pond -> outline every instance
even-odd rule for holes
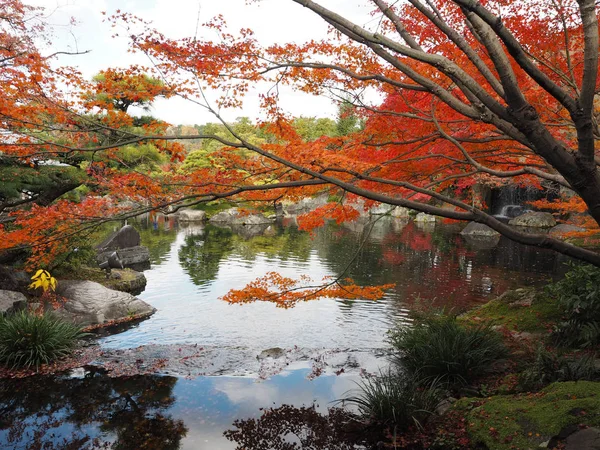
[[[457,226],[381,218],[371,223],[364,221],[343,226],[332,225],[315,231],[314,237],[292,225],[270,226],[258,236],[244,236],[229,229],[206,225],[177,226],[175,220],[158,218],[140,221],[143,244],[150,247],[152,268],[145,273],[149,283],[140,297],[158,309],[154,316],[128,331],[102,339],[102,345],[113,348],[135,347],[150,343],[172,344],[187,343],[224,346],[242,346],[262,350],[274,347],[347,348],[371,349],[385,346],[385,333],[394,322],[407,320],[407,313],[416,304],[465,310],[511,288],[541,283],[562,270],[563,258],[551,252],[519,245],[507,239],[467,240],[460,236]],[[366,285],[394,283],[395,287],[380,301],[351,301],[326,299],[302,303],[291,309],[283,309],[269,303],[230,305],[219,299],[231,289],[241,289],[249,282],[271,271],[294,278],[307,275],[317,282],[325,276],[350,276],[357,284]]]
[[[351,371],[326,371],[318,377],[305,361],[293,360],[277,374],[266,378],[234,367],[218,376],[201,376],[191,379],[152,375],[114,378],[81,370],[70,376],[0,382],[0,448],[90,449],[95,448],[134,449],[241,449],[286,448],[285,443],[313,436],[312,450],[364,448],[338,436],[333,423],[320,426],[322,437],[309,426],[359,381],[363,372],[377,372],[377,365],[385,366],[386,330],[396,322],[409,322],[408,313],[413,308],[445,307],[460,311],[482,303],[508,289],[542,283],[564,271],[564,258],[543,250],[521,246],[503,238],[492,240],[469,240],[459,236],[460,226],[438,223],[421,224],[410,221],[387,218],[344,225],[330,225],[311,234],[299,231],[293,222],[275,224],[257,230],[233,230],[207,225],[179,226],[172,217],[150,216],[135,223],[142,235],[142,243],[151,249],[152,268],[145,273],[149,283],[140,297],[158,309],[154,316],[120,333],[102,337],[99,341],[103,348],[125,350],[147,344],[176,345],[189,344],[221,349],[224,353],[259,355],[267,349],[313,349],[377,355],[370,365]],[[326,275],[350,277],[358,284],[396,284],[381,301],[323,300],[304,302],[291,309],[281,309],[270,303],[230,305],[219,299],[231,289],[240,287],[272,270],[294,278],[306,274],[317,281]]]

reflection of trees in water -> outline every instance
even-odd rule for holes
[[[103,448],[116,450],[135,449],[162,450],[175,450],[179,448],[181,440],[187,432],[183,422],[173,418],[165,412],[175,401],[172,391],[177,379],[169,377],[149,376],[139,376],[127,378],[110,378],[102,376],[79,379],[49,378],[30,378],[23,380],[4,380],[0,382],[0,431],[4,436],[4,444],[13,445],[9,448],[38,449],[90,449]]]
[[[370,448],[369,443],[370,437],[365,433],[364,426],[357,418],[341,408],[331,408],[328,415],[319,414],[314,407],[302,407],[298,408],[288,405],[283,405],[277,408],[265,409],[260,418],[254,419],[237,420],[233,423],[234,429],[225,431],[224,435],[229,440],[236,443],[236,450],[291,450],[295,449],[312,450],[348,450]]]
[[[222,260],[234,256],[239,257],[247,261],[254,261],[258,255],[263,255],[269,258],[276,258],[283,263],[291,258],[304,261],[308,260],[312,246],[309,235],[292,228],[277,228],[273,225],[273,234],[256,236],[249,238],[237,234],[229,228],[207,225],[204,234],[188,235],[179,251],[179,260],[181,265],[190,276],[194,284],[201,285],[208,283],[216,278]]]
[[[233,235],[232,231],[226,228],[212,227],[208,226],[203,235],[198,234],[187,235],[182,246],[179,250],[178,255],[181,266],[184,268],[191,278],[194,284],[199,285],[203,285],[215,279],[218,272],[221,260],[227,257],[231,254],[233,247],[232,239]]]
[[[355,257],[345,275],[351,278],[358,284],[376,284],[397,283],[396,292],[403,301],[410,302],[414,297],[431,301],[438,306],[463,307],[482,300],[488,295],[500,293],[509,288],[541,280],[546,276],[561,271],[562,258],[551,252],[521,245],[504,239],[494,242],[468,242],[459,235],[455,227],[439,224],[431,231],[414,223],[386,218],[378,221],[369,236],[370,225],[366,224],[350,227],[331,226],[318,232],[316,245],[320,257],[327,262],[332,271],[339,274],[348,266],[349,261]],[[356,253],[365,237],[368,241]]]

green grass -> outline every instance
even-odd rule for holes
[[[441,391],[435,385],[431,385],[426,389],[420,386],[415,379],[406,374],[388,372],[376,377],[369,377],[358,383],[358,392],[343,398],[343,402],[355,405],[362,417],[372,423],[376,423],[381,427],[391,429],[395,432],[404,431],[412,427],[420,428],[427,417],[433,413],[441,398]]]
[[[77,341],[85,336],[80,327],[47,314],[39,316],[25,311],[21,311],[14,314],[0,317],[0,364],[12,369],[17,368],[37,368],[41,365],[50,363],[69,355],[77,345]]]
[[[487,448],[501,450],[536,448],[560,432],[564,426],[581,424],[591,426],[600,426],[600,383],[582,381],[551,384],[538,393],[490,397],[482,404],[469,411],[472,406],[478,404],[482,400],[460,399],[455,408],[464,410],[467,415],[468,430],[474,444],[485,444]]]
[[[461,316],[461,321],[469,322],[478,321],[485,321],[504,326],[508,329],[517,332],[540,333],[548,333],[554,324],[560,320],[562,314],[560,306],[556,301],[546,294],[538,292],[532,289],[522,289],[515,291],[511,291]],[[532,300],[530,306],[518,304],[527,300]]]
[[[455,316],[439,315],[428,315],[418,319],[412,327],[401,326],[390,332],[390,342],[398,352],[395,361],[396,366],[407,371],[413,376],[427,382],[436,379],[446,382],[452,385],[468,384],[491,370],[494,362],[504,359],[508,354],[501,335],[492,329],[490,325],[485,323],[469,324],[460,323]]]

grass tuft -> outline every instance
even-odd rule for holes
[[[437,379],[452,385],[468,384],[491,370],[494,362],[504,359],[509,353],[499,333],[492,329],[490,324],[480,324],[472,325],[460,323],[455,316],[430,314],[418,319],[412,327],[397,328],[390,332],[390,342],[398,352],[395,362],[398,368],[403,368],[415,377],[428,382]]]
[[[80,327],[50,315],[34,315],[24,310],[11,315],[0,317],[0,363],[12,369],[19,368],[38,368],[43,364],[48,364],[70,354],[76,346],[79,339],[85,336]]]

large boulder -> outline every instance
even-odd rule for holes
[[[417,214],[414,220],[415,222],[419,223],[436,222],[436,216],[430,215],[422,212]]]
[[[509,225],[525,227],[536,228],[550,228],[555,227],[557,223],[552,214],[545,212],[536,212],[532,211],[523,214],[509,221]]]
[[[206,212],[201,210],[195,210],[187,209],[179,212],[178,216],[179,222],[203,222],[207,220]]]
[[[499,233],[486,225],[475,222],[470,222],[459,234],[467,236],[490,237],[494,237],[499,236]]]
[[[15,309],[20,309],[20,307],[26,305],[27,299],[24,294],[19,292],[4,290],[0,290],[0,313],[4,313],[9,312]],[[17,305],[14,304],[17,303]]]
[[[101,251],[108,250],[124,249],[127,248],[140,246],[141,242],[141,237],[138,231],[132,225],[126,225],[114,232],[98,245],[97,249]]]
[[[243,214],[236,208],[232,208],[216,214],[209,219],[209,222],[218,224],[235,225],[254,225],[269,224],[273,222],[273,220],[268,218],[261,214]]]
[[[149,249],[144,246],[137,246],[135,247],[125,248],[117,250],[118,259],[121,261],[124,267],[140,267],[144,268],[149,265],[150,258]],[[100,252],[97,256],[97,261],[99,265],[107,261],[114,252],[114,250]]]
[[[549,235],[557,237],[563,237],[569,233],[576,232],[583,232],[587,230],[585,229],[574,225],[566,224],[559,224],[549,230]]]
[[[296,202],[292,203],[283,203],[283,214],[287,216],[292,215],[297,215],[312,211],[328,203],[329,199],[327,195],[322,195],[315,197],[307,197]]]
[[[101,325],[111,321],[145,318],[153,314],[156,310],[150,305],[131,294],[109,289],[96,282],[79,280],[61,280],[57,287],[56,292],[67,299],[63,306],[54,311],[56,315],[82,326]]]

